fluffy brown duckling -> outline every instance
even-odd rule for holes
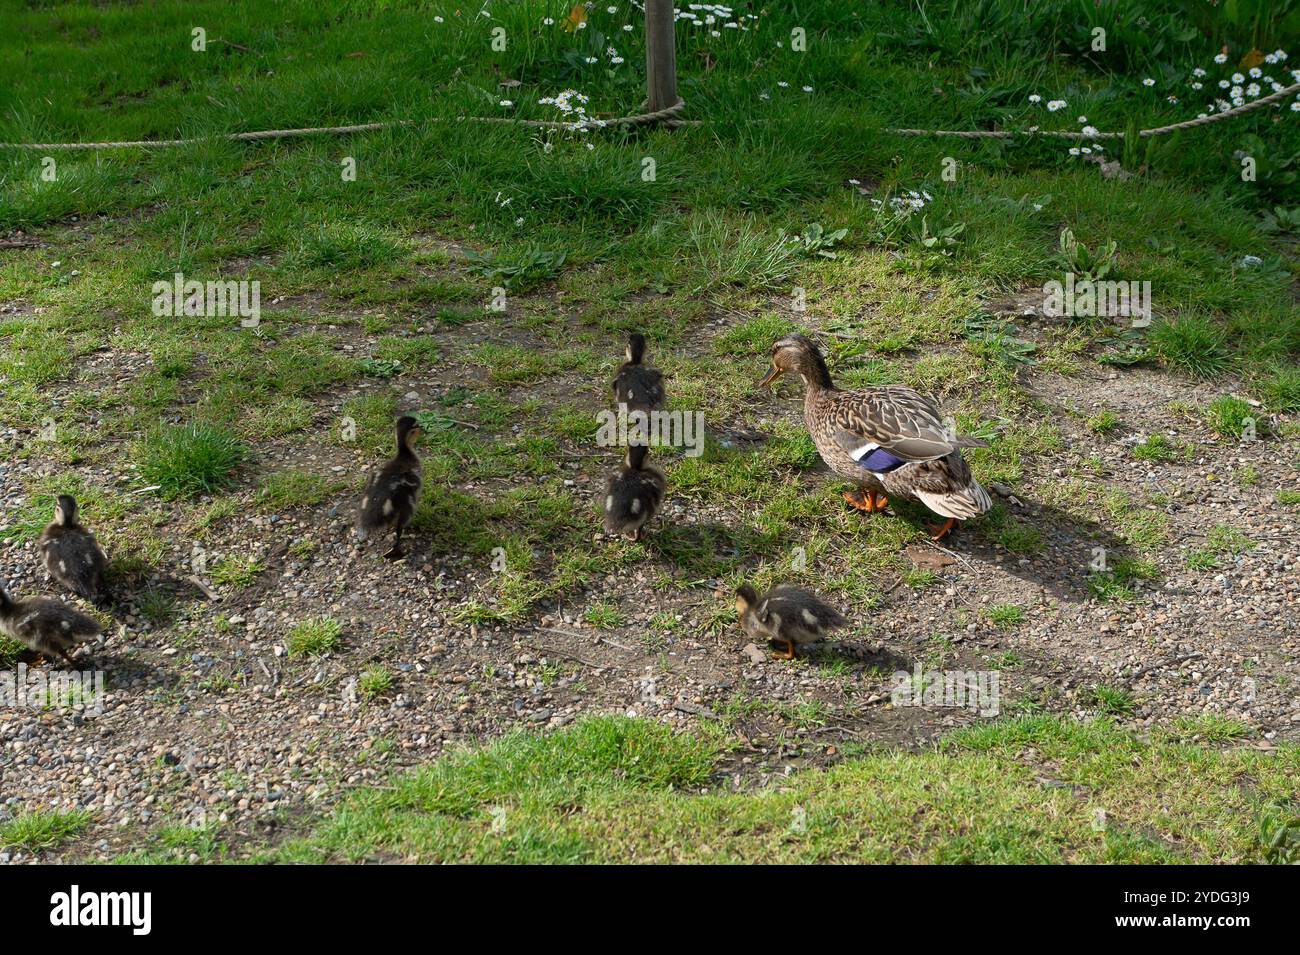
[[[42,598],[15,600],[0,588],[0,632],[22,643],[30,649],[48,658],[59,656],[69,663],[73,663],[71,651],[81,644],[98,637],[102,631],[100,625],[93,619],[58,600]]]
[[[741,627],[750,637],[773,644],[785,644],[786,650],[781,656],[785,659],[794,659],[796,645],[813,643],[823,640],[833,631],[848,625],[848,620],[840,613],[812,593],[790,585],[778,585],[760,597],[753,587],[747,584],[736,589],[736,603]]]
[[[364,541],[374,534],[387,530],[395,532],[393,546],[384,556],[392,561],[406,556],[401,544],[402,534],[413,516],[420,497],[422,485],[422,465],[414,447],[422,431],[415,417],[406,414],[396,422],[397,453],[381,469],[370,476],[364,490],[356,526],[357,538]]]
[[[621,534],[631,540],[639,540],[642,529],[658,510],[666,488],[666,481],[661,472],[646,463],[649,448],[644,445],[628,445],[625,467],[608,477],[604,502],[604,524],[606,533],[612,535]]]
[[[73,593],[98,605],[108,602],[109,593],[106,581],[107,561],[93,535],[78,519],[78,504],[71,495],[58,495],[53,522],[46,527],[37,544],[45,567],[50,576]]]
[[[643,363],[646,349],[646,339],[642,334],[634,333],[629,336],[625,352],[625,360],[619,367],[612,384],[617,403],[626,406],[629,412],[634,411],[650,412],[661,407],[665,399],[665,393],[661,372]]]

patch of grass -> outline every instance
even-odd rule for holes
[[[213,582],[220,586],[241,589],[248,587],[264,569],[264,564],[259,557],[226,555],[215,561],[211,568],[211,575]]]
[[[1264,429],[1256,411],[1245,400],[1230,396],[1221,396],[1210,403],[1206,409],[1206,418],[1208,426],[1222,437],[1240,439],[1246,436],[1248,427],[1253,427],[1255,435],[1262,435]]]
[[[556,352],[550,353],[535,349],[527,349],[517,346],[488,343],[479,347],[470,358],[474,363],[487,369],[489,376],[493,382],[504,385],[516,385],[533,383],[549,375],[568,370],[573,367],[575,359],[572,355]]]
[[[995,505],[980,519],[990,540],[1014,554],[1035,554],[1041,552],[1045,545],[1043,534],[1037,527],[1012,517],[1001,503]]]
[[[1271,809],[1261,817],[1259,828],[1259,854],[1263,862],[1274,865],[1293,865],[1300,864],[1300,816],[1288,816],[1283,810]]]
[[[1013,651],[1005,651],[990,658],[989,662],[992,667],[997,670],[1016,670],[1023,666],[1025,661],[1021,656]]]
[[[1122,688],[1103,685],[1098,685],[1093,687],[1081,696],[1081,702],[1086,706],[1090,706],[1105,714],[1113,716],[1127,716],[1135,712],[1137,705],[1136,701],[1128,690]]]
[[[168,593],[155,587],[138,594],[136,600],[140,614],[147,620],[156,627],[164,627],[170,624],[176,615],[176,607],[174,598]]]
[[[303,234],[285,262],[285,268],[290,270],[303,269],[357,270],[370,269],[395,261],[406,254],[402,244],[383,231],[368,226],[342,222],[331,222],[309,229]]]
[[[767,355],[775,342],[787,334],[798,330],[798,326],[782,315],[770,314],[746,320],[729,328],[714,340],[714,349],[723,355],[738,356]],[[765,368],[756,373],[756,377],[762,374]]]
[[[1267,370],[1260,378],[1256,387],[1261,398],[1269,409],[1277,413],[1292,414],[1300,411],[1300,368],[1293,364],[1278,364]]]
[[[1291,795],[1298,750],[1291,745],[1272,755],[1245,749],[1210,749],[1169,740],[1144,741],[1105,717],[1081,723],[1042,714],[980,724],[947,736],[938,747],[901,757],[893,752],[853,757],[829,769],[796,772],[758,791],[735,792],[710,784],[724,736],[706,728],[703,738],[674,733],[655,721],[592,717],[551,734],[516,733],[474,752],[448,755],[430,767],[395,777],[387,786],[355,792],[310,831],[266,852],[263,862],[338,862],[380,857],[423,862],[746,862],[942,862],[946,863],[1251,862],[1280,858],[1290,840],[1277,804]],[[1104,809],[1111,824],[1106,833],[1093,830],[1094,808]],[[1118,838],[1115,833],[1144,833],[1142,838]],[[1045,787],[1044,776],[1064,784]],[[1074,794],[1086,786],[1086,801]]]
[[[1087,427],[1094,432],[1102,436],[1106,436],[1117,430],[1121,425],[1120,417],[1108,409],[1104,409],[1086,421]]]
[[[82,810],[62,811],[38,809],[33,811],[24,812],[7,821],[0,823],[0,847],[35,852],[56,848],[79,835],[90,825],[92,818],[90,813]]]
[[[231,485],[236,471],[248,456],[247,448],[232,432],[220,426],[204,423],[193,423],[185,425],[160,425],[148,432],[137,446],[135,454],[141,478],[151,485],[158,485],[163,496],[169,499],[213,493]]]
[[[1130,600],[1136,598],[1135,582],[1142,580],[1151,580],[1159,577],[1159,569],[1152,561],[1140,558],[1120,558],[1110,562],[1108,569],[1091,575],[1088,579],[1089,588],[1098,599],[1109,602]]]
[[[938,574],[929,570],[913,569],[903,574],[903,582],[909,587],[916,590],[921,590],[936,584],[940,579]]]
[[[374,361],[395,365],[402,371],[420,371],[432,366],[441,353],[437,340],[427,335],[413,335],[405,336],[387,335],[380,338],[376,344]]]
[[[1300,505],[1300,491],[1286,490],[1278,490],[1275,495],[1275,499],[1278,504],[1286,506],[1295,506]]]
[[[1232,357],[1227,346],[1227,336],[1224,330],[1206,318],[1188,315],[1171,322],[1163,322],[1152,327],[1147,339],[1155,354],[1168,365],[1200,378],[1213,378],[1226,372],[1232,364]]]
[[[480,254],[472,251],[467,254],[470,262],[481,274],[490,280],[500,281],[508,288],[523,290],[556,277],[564,266],[567,256],[566,252],[548,250],[533,241],[517,248],[505,251]]]
[[[1243,721],[1216,713],[1203,713],[1194,716],[1188,715],[1179,716],[1174,722],[1173,727],[1175,738],[1196,739],[1211,743],[1226,743],[1248,738],[1255,734],[1253,729]]]
[[[0,667],[11,667],[17,664],[22,654],[26,652],[26,646],[18,641],[0,633]]]
[[[1216,525],[1206,534],[1207,549],[1213,553],[1223,555],[1239,556],[1252,549],[1256,546],[1244,532],[1227,525]]]
[[[730,218],[716,208],[693,214],[688,224],[684,250],[694,283],[701,289],[739,285],[761,289],[775,287],[793,273],[800,254],[799,246],[765,232],[752,217]]]
[[[228,852],[227,845],[218,838],[216,825],[193,826],[170,824],[161,826],[148,837],[146,847],[114,858],[112,863],[123,865],[176,865],[223,862]]]
[[[624,621],[623,615],[616,605],[606,602],[601,602],[588,607],[584,613],[584,619],[587,623],[602,629],[613,629],[621,626]]]
[[[988,619],[996,626],[1002,629],[1013,629],[1024,621],[1024,612],[1022,608],[1016,605],[1009,604],[990,607],[988,611]]]
[[[1158,433],[1151,435],[1144,441],[1134,446],[1133,451],[1134,456],[1141,460],[1156,462],[1167,462],[1176,458],[1178,447],[1164,435]]]
[[[337,650],[341,643],[342,623],[330,617],[321,617],[303,621],[294,626],[288,635],[286,642],[289,658],[321,656]]]
[[[391,453],[396,449],[395,424],[398,416],[396,396],[390,393],[360,396],[350,399],[342,405],[340,419],[331,429],[331,434],[338,443],[347,446],[355,446],[370,454]]]
[[[257,503],[263,511],[281,511],[296,507],[308,507],[318,505],[345,486],[343,482],[322,475],[301,471],[283,471],[267,475],[263,480],[257,494]]]
[[[366,669],[358,678],[357,689],[359,695],[364,699],[369,701],[377,699],[389,693],[395,685],[395,677],[387,667],[380,665],[375,665]]]

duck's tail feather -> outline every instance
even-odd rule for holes
[[[990,509],[993,503],[986,490],[976,481],[972,479],[970,483],[956,491],[941,494],[919,490],[915,492],[918,499],[930,509],[941,516],[963,520],[972,518]]]

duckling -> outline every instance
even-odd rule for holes
[[[0,587],[0,632],[22,643],[32,650],[47,657],[58,655],[69,663],[73,662],[70,651],[80,644],[91,640],[100,635],[102,629],[96,621],[58,600],[42,598],[14,600]]]
[[[745,584],[736,589],[736,603],[741,628],[751,637],[771,643],[784,643],[787,649],[781,656],[785,659],[794,659],[796,644],[810,644],[826,638],[830,632],[846,626],[849,622],[843,615],[812,593],[790,585],[778,585],[760,597],[752,586]]]
[[[396,560],[406,556],[401,544],[402,533],[411,520],[419,500],[422,484],[422,464],[415,450],[415,442],[423,432],[415,417],[406,414],[396,422],[397,454],[380,469],[370,476],[364,490],[356,527],[356,534],[359,540],[366,541],[372,534],[388,529],[394,530],[394,541],[392,549],[384,555],[386,559]]]
[[[106,576],[107,561],[93,535],[78,519],[78,504],[71,495],[58,495],[53,522],[46,527],[37,544],[47,572],[57,581],[72,592],[100,606],[109,600]]]
[[[948,520],[932,534],[937,541],[951,531],[958,521],[970,518],[990,509],[993,503],[962,457],[961,449],[987,447],[987,442],[952,434],[944,425],[937,405],[911,388],[896,385],[843,392],[834,386],[825,362],[815,343],[802,334],[791,334],[777,341],[771,348],[772,369],[758,386],[768,386],[786,371],[800,374],[805,386],[804,419],[815,446],[833,472],[858,484],[858,490],[843,495],[852,506],[869,514],[885,510],[889,494],[919,501]]]
[[[649,448],[644,445],[628,445],[626,466],[608,477],[604,502],[604,527],[608,535],[622,534],[630,540],[639,540],[643,526],[650,521],[660,506],[666,487],[666,481],[661,472],[645,463]]]
[[[625,352],[625,360],[619,367],[612,383],[612,387],[618,404],[627,406],[628,411],[650,412],[661,407],[666,397],[661,374],[658,370],[643,363],[647,341],[643,334],[633,333],[629,337]]]

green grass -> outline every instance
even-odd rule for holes
[[[160,826],[146,837],[142,847],[113,859],[113,864],[132,865],[174,865],[223,862],[228,856],[228,846],[220,839],[216,825],[193,826],[168,824]]]
[[[1114,716],[1129,716],[1136,710],[1137,704],[1131,693],[1123,688],[1099,685],[1093,687],[1082,695],[1082,701],[1086,705],[1093,707],[1103,714]]]
[[[91,814],[82,810],[60,811],[38,809],[20,813],[11,819],[0,823],[0,848],[39,852],[56,848],[81,834],[92,822]]]
[[[1195,316],[1187,316],[1172,322],[1160,323],[1153,328],[1149,336],[1152,349],[1163,361],[1174,368],[1201,378],[1211,378],[1226,372],[1233,362],[1228,346],[1226,333],[1207,318]]]
[[[0,667],[11,667],[17,664],[21,656],[27,649],[25,645],[0,633]]]
[[[264,569],[264,564],[260,558],[250,556],[244,557],[230,555],[219,558],[210,568],[212,580],[219,586],[241,589],[248,587]]]
[[[233,433],[219,426],[201,423],[186,425],[161,425],[151,430],[140,442],[135,454],[141,478],[151,485],[158,485],[163,496],[168,498],[191,497],[219,490],[232,485],[237,469],[247,456],[247,448]]]
[[[1228,743],[1248,738],[1254,735],[1252,727],[1240,720],[1214,713],[1205,713],[1195,716],[1180,716],[1173,723],[1173,734],[1179,738],[1203,740],[1208,743]]]
[[[322,656],[338,649],[341,644],[342,625],[339,621],[326,617],[303,621],[295,625],[288,634],[286,644],[289,656],[293,658]]]
[[[1252,549],[1256,546],[1244,533],[1237,529],[1227,525],[1216,525],[1206,534],[1207,549],[1213,553],[1219,555],[1238,556]]]
[[[1121,425],[1121,421],[1117,414],[1108,409],[1104,409],[1096,415],[1088,419],[1086,423],[1089,429],[1102,436],[1106,436],[1118,429]]]
[[[1001,629],[1013,629],[1024,621],[1024,609],[1016,605],[998,605],[989,608],[988,615],[990,622]]]
[[[851,759],[828,770],[801,771],[753,793],[714,787],[711,777],[725,737],[680,735],[652,721],[593,717],[550,735],[516,733],[474,752],[451,755],[424,769],[396,777],[385,787],[357,792],[308,831],[265,854],[267,860],[308,862],[374,860],[437,862],[936,862],[940,863],[1259,862],[1268,858],[1275,817],[1291,801],[1300,752],[1288,745],[1275,754],[1204,748],[1174,741],[1147,742],[1103,719],[1088,724],[1032,715],[951,734],[940,747],[908,756],[890,753]],[[1109,825],[1099,833],[1092,826],[1096,808],[1105,810]]]
[[[1240,439],[1246,437],[1249,429],[1254,428],[1251,437],[1263,435],[1264,429],[1258,413],[1249,403],[1242,399],[1231,396],[1223,396],[1211,402],[1206,409],[1207,422],[1211,429],[1222,437]]]
[[[1144,441],[1134,446],[1133,455],[1140,460],[1161,463],[1171,461],[1177,457],[1178,449],[1177,445],[1164,435],[1156,433],[1151,435]]]
[[[1156,579],[1160,576],[1159,569],[1152,561],[1141,558],[1119,558],[1109,562],[1109,569],[1091,574],[1088,579],[1088,585],[1094,596],[1103,601],[1125,601],[1134,599],[1136,595],[1135,582]]]
[[[262,509],[270,511],[281,511],[296,507],[309,507],[317,505],[344,487],[343,482],[321,475],[300,471],[283,471],[267,475],[262,481],[257,494],[257,502]]]
[[[395,678],[389,669],[381,665],[376,665],[368,668],[358,677],[357,689],[360,696],[367,700],[375,700],[389,693],[395,685]]]

